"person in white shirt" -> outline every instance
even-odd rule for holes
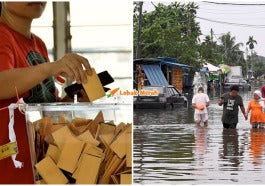
[[[197,126],[200,126],[200,123],[203,122],[205,127],[206,126],[208,125],[208,113],[207,108],[210,104],[210,101],[208,95],[204,93],[204,91],[203,87],[199,87],[198,89],[198,93],[195,94],[192,99],[192,107],[195,108],[194,115],[194,119]]]

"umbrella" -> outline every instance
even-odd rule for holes
[[[228,65],[224,64],[220,64],[219,67],[222,71],[222,72],[226,74],[230,72],[231,71],[231,67]]]
[[[207,67],[210,73],[211,72],[218,72],[216,71],[220,70],[220,68],[213,65],[209,63],[207,63],[202,67]]]

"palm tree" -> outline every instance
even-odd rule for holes
[[[231,65],[235,65],[238,60],[238,54],[240,50],[240,47],[243,46],[243,43],[236,43],[236,38],[231,36],[230,32],[227,32],[229,33],[223,35],[219,38],[221,42],[221,49],[224,55],[224,62],[227,64]]]
[[[257,41],[253,39],[253,36],[249,36],[249,40],[247,41],[246,45],[248,45],[250,50],[253,50],[254,48],[254,44],[257,44]]]
[[[253,62],[252,57],[254,48],[254,44],[257,44],[257,41],[253,39],[253,36],[249,36],[249,40],[246,42],[246,46],[247,44],[248,46],[251,51],[250,60],[251,66],[251,70],[253,70]]]

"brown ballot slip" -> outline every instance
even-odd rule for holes
[[[85,90],[90,102],[91,102],[97,99],[101,98],[105,96],[105,92],[100,80],[94,68],[92,68],[92,75],[87,75],[87,83],[82,83],[83,87]]]
[[[68,182],[67,178],[64,175],[56,165],[52,159],[48,156],[46,156],[46,157],[36,164],[35,166],[40,174],[47,184],[67,184]]]

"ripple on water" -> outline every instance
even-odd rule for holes
[[[264,174],[265,170],[265,130],[254,130],[250,129],[249,121],[245,121],[241,112],[239,115],[239,123],[237,129],[232,131],[224,131],[221,123],[222,107],[217,105],[220,93],[216,93],[216,95],[211,97],[211,104],[208,109],[209,113],[209,124],[207,128],[196,128],[193,119],[193,114],[194,110],[189,106],[189,108],[176,108],[172,110],[134,110],[134,183],[145,184],[258,184],[265,183],[265,178]],[[246,92],[240,92],[243,96],[245,106],[252,97],[252,93]]]

